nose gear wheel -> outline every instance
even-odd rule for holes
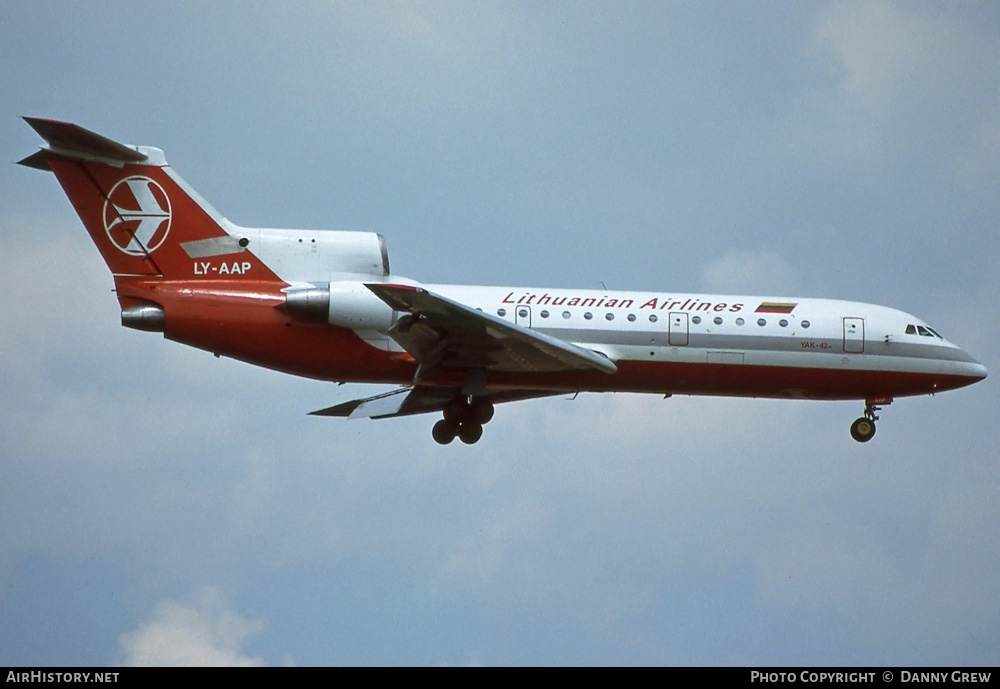
[[[865,443],[872,439],[876,432],[876,421],[880,418],[877,414],[882,408],[871,402],[866,402],[864,415],[853,422],[850,428],[850,434],[854,440],[861,443]]]

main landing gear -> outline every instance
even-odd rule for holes
[[[449,444],[457,437],[465,444],[474,444],[482,437],[484,424],[488,423],[494,416],[494,405],[487,400],[469,399],[465,397],[458,397],[453,400],[444,408],[443,413],[444,418],[435,424],[432,431],[432,436],[437,443],[444,445]]]
[[[867,400],[864,415],[853,422],[850,428],[851,435],[854,440],[861,443],[866,443],[876,434],[876,427],[875,423],[879,418],[877,413],[882,409],[873,402]]]

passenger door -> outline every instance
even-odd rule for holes
[[[684,346],[688,345],[689,335],[688,313],[684,312],[671,312],[669,318],[669,322],[668,343],[672,346]]]
[[[847,353],[863,353],[864,349],[864,319],[855,317],[843,317],[843,350]]]

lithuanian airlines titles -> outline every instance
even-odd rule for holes
[[[499,403],[579,392],[619,392],[864,401],[864,413],[849,428],[854,439],[865,443],[874,436],[880,408],[898,397],[939,393],[983,380],[987,369],[920,319],[892,308],[856,302],[779,296],[736,296],[422,284],[391,273],[385,241],[375,233],[251,228],[238,226],[224,218],[174,172],[159,148],[124,145],[70,123],[34,118],[24,119],[47,143],[20,164],[54,173],[113,275],[123,326],[162,334],[168,339],[265,367],[319,380],[395,384],[398,389],[313,412],[320,416],[381,419],[423,413],[440,413],[432,435],[438,443],[476,443]]]

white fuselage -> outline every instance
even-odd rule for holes
[[[938,335],[923,320],[896,309],[865,303],[824,299],[731,295],[435,285],[424,285],[429,290],[513,323],[599,352],[617,364],[675,364],[694,370],[704,365],[743,367],[747,370],[802,371],[858,374],[863,372],[942,377],[937,389],[931,379],[920,390],[930,393],[942,388],[944,380],[959,376],[972,382],[986,376],[986,369],[957,346]],[[827,377],[815,374],[770,395],[799,397],[828,397],[808,381]],[[737,378],[732,394],[741,394],[746,376]],[[882,393],[889,397],[920,392],[901,389]],[[662,392],[686,392],[685,387],[666,384]],[[713,384],[712,393],[727,394]],[[840,397],[834,384],[830,397]],[[636,387],[646,391],[650,386],[643,384]]]

